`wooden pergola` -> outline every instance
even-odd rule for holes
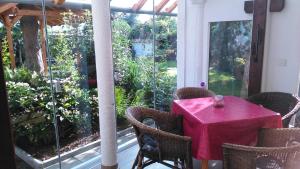
[[[0,3],[0,20],[4,25],[7,31],[7,40],[10,54],[11,68],[16,68],[16,63],[15,59],[13,42],[12,29],[15,24],[24,16],[32,16],[38,19],[39,23],[39,27],[41,36],[41,43],[42,57],[44,69],[44,72],[47,73],[47,68],[46,43],[45,26],[43,20],[43,14],[42,9],[40,5],[32,4],[10,3]],[[82,15],[83,10],[71,6],[63,5],[64,0],[59,0],[55,0],[53,5],[46,7],[46,11],[47,23],[50,26],[54,26],[63,24],[64,22],[63,14],[70,11],[77,15]],[[154,10],[155,14],[166,15],[171,14],[176,9],[178,0],[172,2],[172,4],[170,0],[162,0],[155,6]],[[121,9],[117,8],[111,10],[118,12],[141,13],[151,13],[146,11],[140,11],[148,0],[137,0],[137,2],[133,5],[131,9]],[[59,1],[59,3],[55,2]]]
[[[22,17],[27,16],[32,16],[38,19],[39,24],[39,28],[41,36],[41,43],[42,57],[44,69],[44,72],[47,73],[48,65],[47,67],[46,50],[46,42],[45,27],[43,19],[43,13],[40,6],[34,5],[24,5],[16,3],[7,3],[3,4],[0,4],[0,20],[4,25],[7,31],[7,40],[9,49],[11,65],[11,68],[16,68],[16,64],[15,59],[13,43],[12,29],[13,27]],[[64,23],[63,18],[63,13],[70,11],[70,10],[65,8],[47,7],[46,12],[47,20],[47,24],[51,26],[53,26],[60,25]],[[77,11],[71,11],[77,14],[81,14],[82,11],[81,11],[75,10]]]

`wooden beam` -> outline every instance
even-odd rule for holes
[[[271,0],[270,5],[270,12],[280,12],[284,9],[285,5],[285,0]],[[244,9],[246,13],[251,14],[253,13],[253,8],[254,2],[252,1],[245,1],[244,4]]]
[[[266,26],[267,10],[268,4],[268,0],[255,0],[254,3],[253,23],[252,34],[251,54],[250,61],[249,80],[248,95],[250,96],[261,92],[262,76],[263,66],[264,50]]]
[[[271,0],[270,7],[270,12],[280,12],[284,9],[285,5],[285,0]]]
[[[16,7],[17,4],[15,3],[7,3],[5,4],[0,4],[0,14],[1,14],[6,11],[13,7]]]
[[[178,3],[177,0],[172,4],[172,5],[165,9],[167,10],[164,10],[168,13],[172,13],[172,10],[173,12],[176,7],[177,7]]]
[[[64,0],[53,0],[53,3],[56,5],[61,5],[66,1]]]
[[[156,6],[155,7],[155,12],[160,12],[165,5],[170,1],[168,0],[161,0],[161,2]]]
[[[138,11],[144,6],[147,1],[148,0],[139,0],[138,2],[133,5],[132,10],[134,11]]]
[[[15,156],[14,145],[12,132],[11,127],[11,123],[9,110],[8,99],[6,88],[6,84],[4,76],[3,64],[2,60],[1,51],[1,40],[0,42],[0,104],[0,126],[1,130],[0,149],[0,157],[1,169],[16,169]]]
[[[43,63],[44,73],[46,75],[48,74],[48,70],[47,57],[46,42],[45,26],[44,22],[43,21],[43,20],[38,21],[40,22],[40,30],[41,38],[42,54],[42,59]]]
[[[253,8],[254,2],[252,1],[245,1],[244,4],[244,11],[249,14],[252,14],[253,12]]]
[[[19,21],[23,16],[16,16],[12,18],[11,23],[12,26],[16,24],[15,23]]]

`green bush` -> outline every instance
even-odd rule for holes
[[[7,83],[7,88],[9,99],[9,103],[13,125],[17,143],[26,140],[28,144],[35,145],[48,144],[55,141],[55,136],[53,130],[53,122],[54,114],[53,110],[60,116],[59,121],[65,124],[70,124],[71,133],[81,135],[89,135],[93,130],[98,130],[98,106],[96,93],[74,86],[74,82],[70,79],[61,80],[63,84],[62,91],[55,95],[55,105],[56,109],[53,109],[53,105],[50,84],[50,83],[46,77],[31,72],[24,68],[13,70],[6,72],[8,78]],[[68,135],[63,135],[62,133],[61,137],[68,137]],[[93,107],[89,108],[91,104]]]
[[[117,87],[115,89],[115,100],[116,104],[117,118],[120,119],[124,118],[125,112],[128,106],[128,102],[127,97],[125,92],[126,92],[123,88]]]

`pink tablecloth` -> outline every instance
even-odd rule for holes
[[[282,126],[281,116],[277,113],[246,101],[240,98],[232,96],[224,96],[225,106],[221,108],[215,108],[213,105],[213,98],[203,98],[180,100],[174,100],[172,108],[174,113],[183,115],[184,119],[183,123],[184,129],[184,135],[192,137],[192,152],[194,157],[198,159],[211,160],[222,160],[222,143],[231,143],[245,145],[252,145],[256,143],[257,137],[257,133],[260,128],[281,128]]]

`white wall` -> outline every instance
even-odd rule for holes
[[[178,88],[186,86],[199,86],[200,81],[207,82],[208,76],[209,46],[209,23],[219,21],[249,20],[253,20],[253,15],[244,13],[244,0],[179,0],[178,40]],[[297,93],[299,85],[300,69],[300,9],[300,0],[286,0],[286,5],[283,11],[279,13],[268,13],[268,17],[266,39],[262,87],[262,91],[279,91],[293,93]]]
[[[268,17],[267,31],[268,31],[266,42],[265,52],[264,69],[262,89],[264,91],[279,91],[297,94],[299,83],[300,57],[300,9],[299,11],[300,4],[300,0],[286,0],[286,4],[284,10],[279,13],[270,13]]]

